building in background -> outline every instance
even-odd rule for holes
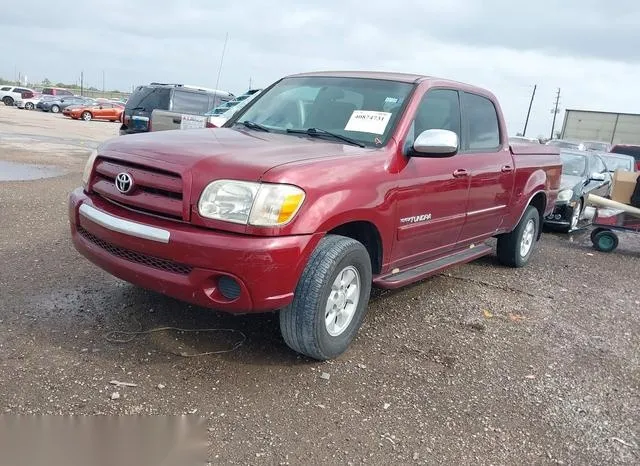
[[[602,141],[614,144],[640,144],[640,114],[604,112],[585,110],[566,109],[560,139],[587,141]]]

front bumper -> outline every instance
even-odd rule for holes
[[[573,214],[573,210],[575,203],[566,203],[556,204],[553,212],[544,217],[544,222],[551,225],[564,226],[571,226],[571,219]]]
[[[69,196],[69,217],[73,244],[78,251],[92,262],[113,275],[136,285],[200,306],[235,313],[272,311],[283,308],[291,302],[298,279],[311,253],[321,239],[323,234],[277,237],[260,237],[231,234],[153,217],[124,209],[96,196],[88,195],[79,187]]]

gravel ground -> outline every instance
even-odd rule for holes
[[[193,307],[117,280],[87,262],[70,246],[65,201],[70,190],[79,185],[84,159],[95,143],[117,133],[117,124],[65,120],[62,116],[23,111],[0,106],[0,160],[46,163],[65,169],[63,175],[42,180],[0,182],[0,412],[12,414],[191,414],[206,418],[212,464],[638,464],[640,460],[640,267],[640,239],[625,236],[616,252],[604,255],[591,249],[588,232],[571,235],[545,234],[530,265],[518,270],[503,268],[490,256],[397,292],[376,292],[359,336],[348,353],[331,362],[320,363],[299,357],[288,349],[280,337],[276,314],[235,317]],[[116,330],[132,331],[162,327],[233,329],[237,332],[193,333],[167,331],[144,334],[125,344],[108,341],[127,337],[106,333]],[[232,349],[242,335],[247,336],[241,346],[228,353],[186,357],[200,353]],[[114,387],[109,380],[135,383],[136,387]]]

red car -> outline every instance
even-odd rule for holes
[[[337,357],[347,349],[365,317],[371,287],[397,288],[435,274],[444,269],[492,253],[485,240],[497,236],[497,257],[504,265],[522,267],[531,259],[544,217],[552,211],[560,183],[561,161],[556,147],[527,145],[510,147],[502,112],[494,94],[477,87],[430,77],[395,73],[335,72],[294,75],[279,80],[233,116],[222,128],[142,133],[106,141],[89,158],[83,176],[83,187],[71,192],[68,210],[73,243],[78,251],[101,268],[126,281],[201,306],[236,313],[278,311],[284,341],[297,352],[321,360]]]
[[[617,144],[611,147],[609,152],[614,153],[629,155],[635,158],[636,164],[636,170],[640,171],[640,145]]]
[[[100,120],[108,120],[113,122],[119,120],[124,109],[124,105],[117,103],[98,102],[90,105],[75,105],[67,107],[62,111],[63,115],[76,119],[81,119],[87,121],[95,119]]]

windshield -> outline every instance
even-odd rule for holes
[[[628,158],[617,157],[608,155],[600,155],[605,162],[608,171],[613,172],[620,169],[620,170],[633,171],[634,164],[632,160]]]
[[[577,149],[579,148],[579,144],[577,143],[573,143],[568,141],[560,140],[552,140],[546,143],[549,145],[555,146],[561,148],[573,149]]]
[[[131,110],[136,109],[150,112],[155,109],[168,110],[170,98],[170,89],[159,87],[141,87],[134,92],[129,98],[126,105],[126,110]]]
[[[411,83],[360,78],[325,77],[287,77],[262,94],[236,121],[241,122],[248,121],[262,125],[272,131],[281,132],[314,128],[327,131],[346,137],[364,144],[379,147],[385,144],[390,136],[405,102],[413,87]]]
[[[575,176],[583,176],[586,170],[586,157],[583,155],[563,152],[560,154],[562,162],[562,174],[570,175]]]
[[[602,142],[584,142],[580,145],[586,150],[601,151],[607,151],[609,147],[608,143]]]

